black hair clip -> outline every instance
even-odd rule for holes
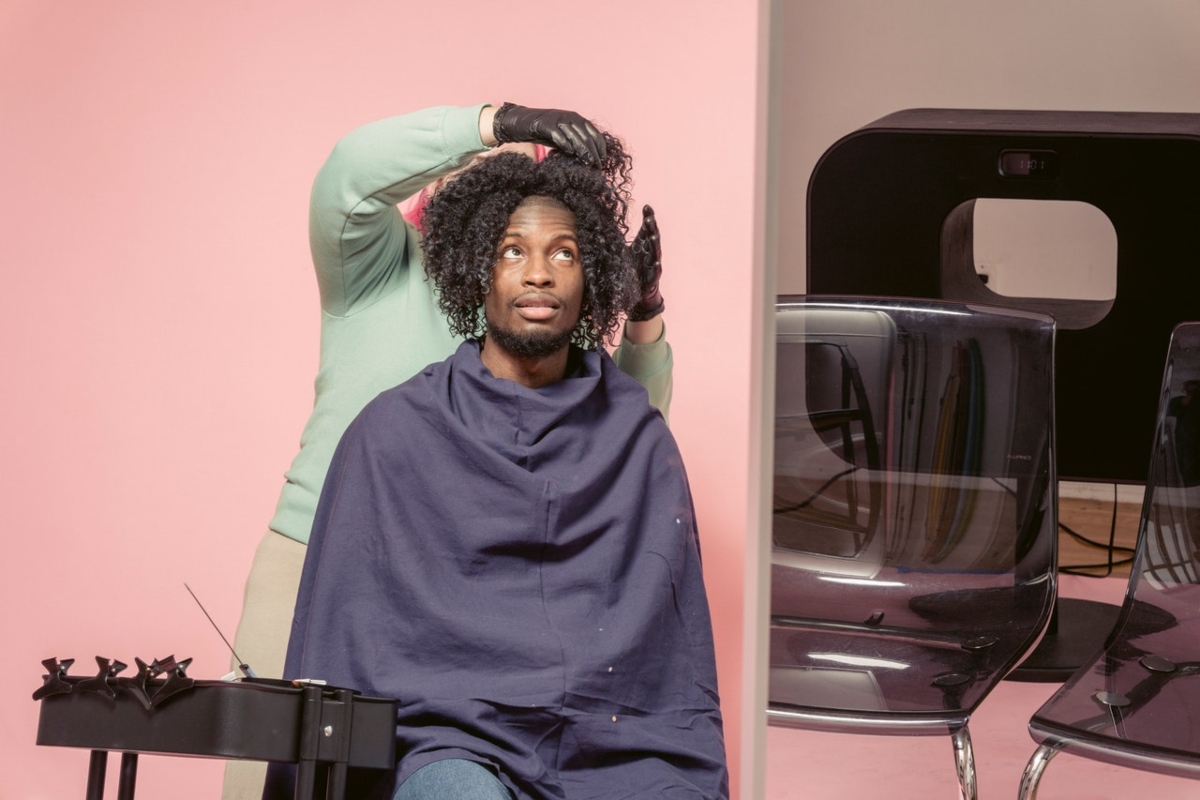
[[[187,677],[186,670],[192,661],[191,657],[177,663],[172,655],[161,664],[162,670],[169,673],[165,682],[158,690],[151,699],[151,704],[156,707],[160,705],[174,695],[191,689],[194,685],[194,679]]]
[[[152,704],[149,682],[164,671],[164,662],[157,659],[148,664],[135,656],[135,661],[138,667],[138,672],[136,676],[127,680],[126,687],[130,692],[143,706],[147,710],[151,710]],[[169,657],[166,661],[173,665],[174,663],[173,657]]]
[[[65,680],[68,669],[74,663],[74,659],[65,659],[49,658],[41,662],[47,671],[44,680],[43,686],[33,693],[33,699],[37,701],[50,696],[60,694],[70,694],[73,688],[72,684]]]
[[[127,667],[126,663],[97,656],[95,658],[99,668],[96,676],[81,681],[79,687],[81,691],[94,693],[111,700],[116,698],[116,693],[110,682],[123,670]]]

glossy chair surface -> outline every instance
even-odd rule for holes
[[[776,306],[777,360],[769,695],[768,720],[776,724],[851,733],[953,736],[962,795],[974,797],[974,771],[967,725],[971,712],[1038,641],[1049,619],[1055,592],[1056,524],[1052,445],[1054,324],[1048,316],[934,301],[781,296]]]
[[[1200,779],[1200,421],[1200,322],[1179,324],[1172,335],[1163,376],[1148,479],[1133,566],[1120,616],[1102,651],[1082,667],[1033,715],[1028,728],[1039,745],[1022,779],[1021,798],[1036,797],[1037,782],[1050,759],[1061,750],[1118,765]]]

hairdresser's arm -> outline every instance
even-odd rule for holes
[[[668,422],[673,390],[673,355],[665,334],[665,327],[658,316],[656,325],[648,327],[658,329],[657,337],[645,342],[637,342],[630,334],[634,327],[646,324],[627,322],[621,344],[613,354],[614,361],[620,370],[646,387],[651,405],[658,409]]]
[[[661,314],[652,319],[645,321],[626,321],[622,340],[636,344],[647,344],[656,342],[664,337],[665,326]]]
[[[639,302],[629,311],[622,343],[613,358],[621,369],[646,387],[652,405],[659,409],[668,421],[673,385],[672,381],[673,363],[671,350],[665,336],[665,327],[662,315],[666,307],[659,288],[662,271],[661,238],[653,209],[647,204],[643,209],[643,223],[628,250],[638,273],[642,292]]]
[[[489,147],[494,147],[498,142],[494,132],[494,120],[496,112],[496,107],[490,105],[485,107],[480,111],[478,126],[479,133],[482,143]]]
[[[430,183],[460,167],[490,144],[481,137],[481,111],[490,110],[479,105],[470,108],[438,107],[373,122],[352,131],[340,140],[314,180],[311,198],[309,228],[313,260],[316,267],[323,309],[328,313],[345,316],[370,303],[405,279],[411,261],[419,264],[419,251],[413,230],[403,221],[395,206]]]

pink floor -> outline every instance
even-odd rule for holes
[[[890,800],[956,799],[958,791],[949,737],[891,737],[832,734],[774,727],[768,729],[766,797],[770,800],[840,800],[844,798],[886,798]],[[1030,717],[1059,685],[1005,681],[986,699],[969,722],[975,752],[979,795],[982,799],[1016,798],[1022,771],[1036,746],[1025,728]],[[1112,800],[1135,797],[1150,800],[1197,800],[1200,796],[1200,782],[1115,767],[1063,753],[1050,762],[1040,784],[1038,800]],[[1091,579],[1062,575],[1059,594],[1121,604],[1126,583],[1123,579]]]

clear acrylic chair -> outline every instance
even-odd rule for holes
[[[1056,516],[1052,447],[1054,323],[1048,316],[935,301],[781,296],[776,306],[777,360],[769,694],[770,723],[844,733],[951,736],[961,796],[976,798],[975,768],[968,727],[969,716],[993,687],[1036,645],[1049,620],[1055,594]]]
[[[1033,715],[1028,728],[1038,747],[1023,773],[1019,796],[1023,800],[1036,798],[1038,783],[1050,759],[1061,751],[1127,767],[1200,779],[1200,322],[1181,323],[1172,333],[1162,382],[1152,455],[1134,561],[1122,610],[1101,652],[1083,666]]]

